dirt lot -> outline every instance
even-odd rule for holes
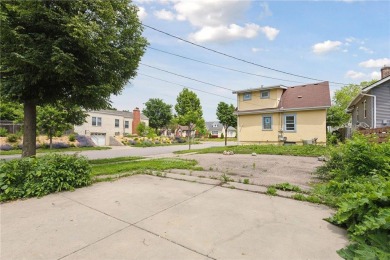
[[[249,179],[251,183],[261,185],[269,185],[286,182],[299,186],[305,189],[309,189],[309,184],[316,181],[315,176],[311,174],[322,164],[316,157],[283,156],[277,155],[259,155],[253,156],[249,154],[242,155],[240,154],[231,155],[213,154],[194,154],[181,157],[184,158],[197,160],[199,165],[203,167],[205,171],[212,172],[216,172],[221,174],[225,173],[235,179]]]

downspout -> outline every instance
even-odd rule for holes
[[[373,116],[374,120],[373,118],[374,123],[373,124],[373,128],[376,128],[376,96],[374,95],[361,93],[361,95],[372,97],[373,97],[374,105],[373,103],[374,107],[373,110],[374,118]]]

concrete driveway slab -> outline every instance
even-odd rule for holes
[[[213,187],[206,185],[200,185],[190,182],[180,182],[170,179],[158,178],[147,175],[137,175],[130,178],[123,178],[113,182],[98,183],[92,186],[81,189],[76,192],[67,192],[62,195],[94,209],[105,213],[129,223],[134,223],[183,201],[199,194]]]
[[[183,247],[135,227],[129,227],[104,240],[62,259],[65,260],[77,260],[81,259],[86,260],[94,260],[98,259],[113,260],[123,259],[130,260],[143,260],[147,259],[151,260],[156,259],[189,259],[193,260],[210,259],[207,257],[187,249]]]
[[[1,252],[0,259],[14,260],[27,259],[57,259],[75,250],[82,248],[91,243],[107,236],[130,225],[103,214],[97,214],[96,211],[90,209],[63,197],[59,194],[53,194],[40,199],[30,199],[23,201],[17,201],[1,205]]]
[[[331,212],[328,208],[286,199],[217,187],[212,190],[184,203],[143,221],[136,225],[174,241],[178,241],[182,244],[211,257],[218,259],[339,259],[336,251],[347,244],[345,232],[323,220],[323,218],[329,217]]]

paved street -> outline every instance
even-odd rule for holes
[[[345,231],[322,220],[331,215],[331,210],[323,206],[250,192],[220,187],[216,184],[203,184],[144,175],[139,175],[112,182],[100,183],[74,191],[54,194],[38,199],[31,199],[1,204],[1,259],[155,259],[339,259],[336,250],[345,246],[347,242]]]
[[[109,150],[93,150],[80,152],[80,154],[92,159],[110,158],[126,156],[162,156],[167,154],[172,155],[172,152],[182,150],[187,150],[189,145],[173,145],[171,146],[167,146],[149,147],[143,148],[127,146],[114,146]],[[209,147],[220,146],[224,146],[224,142],[204,142],[201,144],[196,144],[191,146],[191,149],[200,149]],[[0,155],[0,159],[9,159],[20,158],[22,155]],[[235,145],[237,142],[228,142],[228,145]],[[65,152],[71,154],[76,152]],[[42,153],[37,155],[43,155]]]

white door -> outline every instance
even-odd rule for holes
[[[106,135],[104,134],[91,134],[91,138],[94,143],[98,146],[105,146],[106,144]]]

